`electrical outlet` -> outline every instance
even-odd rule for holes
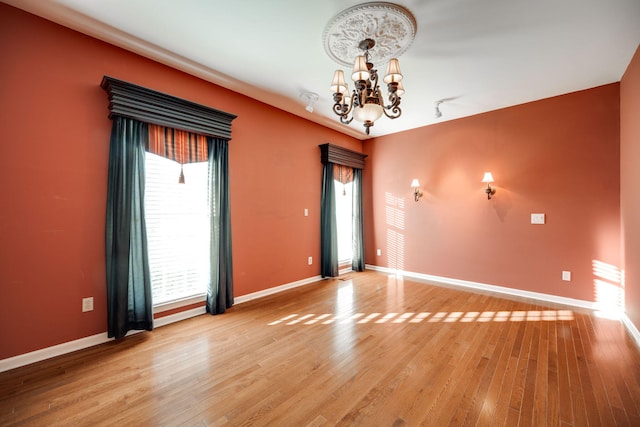
[[[308,257],[308,265],[312,265],[313,261],[312,257],[310,257],[312,256]]]
[[[82,312],[84,312],[93,311],[94,307],[93,306],[93,297],[89,297],[87,298],[83,298],[82,301]]]
[[[377,256],[381,256],[381,249],[377,249]]]
[[[565,281],[571,281],[571,272],[569,271],[562,271],[562,280]]]
[[[304,210],[304,216],[307,217],[308,215],[308,210],[306,207]]]

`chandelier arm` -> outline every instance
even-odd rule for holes
[[[352,103],[353,107],[360,107],[364,106],[366,102],[366,98],[368,90],[368,86],[370,82],[364,80],[360,80],[356,83],[356,87],[352,93]]]
[[[356,91],[354,90],[351,95],[351,97],[349,105],[344,103],[344,96],[340,93],[334,93],[334,101],[333,110],[336,115],[340,116],[341,122],[347,124],[352,121],[344,122],[352,110],[354,105],[354,98],[356,95]]]
[[[344,124],[349,124],[353,121],[353,117],[348,118],[350,119],[345,118],[347,117],[345,114],[344,116],[340,116],[340,122]]]
[[[384,107],[383,112],[385,116],[391,119],[399,118],[402,113],[401,108],[397,105],[392,105],[394,104]],[[390,112],[387,111],[389,110]]]
[[[333,110],[336,115],[341,116],[346,115],[348,114],[348,110],[347,112],[344,112],[344,105],[346,104],[339,103],[335,103],[333,106]]]
[[[398,85],[392,86],[390,83],[389,87],[389,100],[390,104],[388,106],[384,105],[383,113],[389,118],[393,119],[398,118],[402,114],[402,110],[399,106],[401,102],[401,97],[397,94],[396,90]]]

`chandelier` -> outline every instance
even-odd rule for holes
[[[343,70],[336,70],[331,85],[334,103],[333,110],[340,118],[341,123],[350,124],[353,119],[364,124],[366,134],[369,135],[370,129],[383,114],[391,119],[399,118],[402,112],[399,106],[404,90],[401,81],[403,77],[400,71],[399,63],[397,58],[393,58],[389,61],[383,81],[387,86],[389,104],[385,105],[384,99],[378,83],[379,78],[378,73],[371,61],[369,50],[375,46],[375,40],[368,38],[359,42],[359,48],[365,52],[356,57],[353,68],[352,77],[356,88],[349,94]]]
[[[407,50],[416,35],[416,22],[411,12],[401,6],[386,2],[370,2],[348,8],[337,15],[329,22],[323,34],[325,51],[331,59],[344,66],[353,66],[351,77],[355,86],[350,92],[343,70],[335,70],[331,86],[334,101],[333,110],[343,124],[350,124],[354,119],[363,124],[367,136],[376,121],[383,116],[396,120],[402,113],[400,106],[402,96],[404,92],[398,57]],[[373,63],[387,63],[386,73],[382,77]],[[380,88],[386,84],[386,93]]]

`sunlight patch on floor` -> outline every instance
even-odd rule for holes
[[[364,324],[369,323],[383,324],[388,323],[420,323],[424,322],[433,323],[441,323],[502,322],[534,322],[557,321],[570,321],[574,319],[573,311],[569,310],[530,310],[526,311],[512,311],[460,312],[421,312],[415,313],[411,312],[401,313],[395,312],[385,313],[356,313],[349,315],[340,315],[327,313],[319,314],[290,314],[267,324],[271,326],[282,324],[287,325],[293,325],[302,324],[307,325],[322,324],[326,325],[338,322],[343,324],[348,323]]]

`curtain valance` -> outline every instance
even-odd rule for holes
[[[354,175],[354,168],[341,165],[335,165],[334,170],[334,180],[336,180],[343,184],[347,184],[353,181]]]
[[[149,137],[145,148],[149,152],[175,161],[181,164],[200,162],[206,162],[208,159],[208,152],[207,137],[203,135],[167,127],[149,124]]]
[[[209,136],[231,140],[231,122],[238,116],[159,92],[107,76],[104,76],[100,86],[108,93],[110,113],[109,117],[118,116],[135,119],[144,122],[183,130]]]
[[[321,151],[321,160],[323,164],[330,163],[349,167],[357,169],[364,169],[364,161],[367,155],[328,143],[319,146]]]

